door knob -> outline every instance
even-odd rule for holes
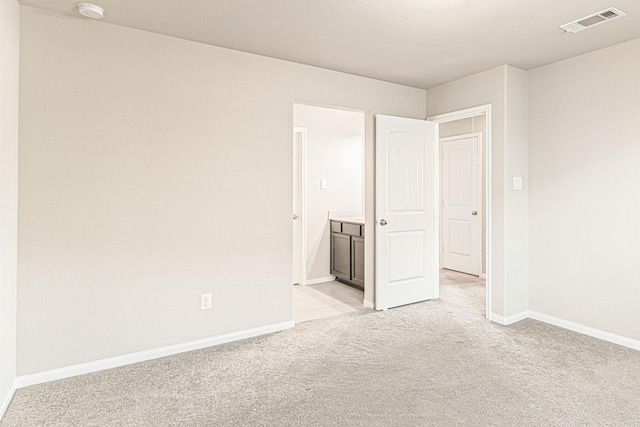
[[[381,219],[379,222],[381,226],[383,226],[387,225],[387,221],[385,219]]]
[[[471,215],[477,215],[478,214],[477,211],[472,211]]]

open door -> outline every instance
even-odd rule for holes
[[[442,268],[449,269],[476,276],[481,276],[482,242],[481,176],[482,170],[479,160],[479,142],[481,138],[479,133],[441,138],[442,163]]]
[[[437,125],[431,122],[390,116],[376,115],[376,309],[380,310],[430,299],[438,297],[439,263],[438,186]]]
[[[304,229],[306,220],[306,213],[305,209],[306,201],[304,188],[306,181],[305,171],[306,155],[306,129],[301,127],[294,127],[293,142],[293,210],[292,214],[293,226],[293,258],[292,283],[295,285],[306,285],[306,257],[304,252],[306,247],[306,242]]]

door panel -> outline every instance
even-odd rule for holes
[[[424,250],[425,242],[423,229],[414,231],[394,232],[387,233],[387,237],[389,252],[389,285],[406,284],[413,281],[417,281],[421,280],[424,274],[424,264],[422,260],[424,256]]]
[[[433,298],[437,292],[438,274],[438,259],[437,212],[436,208],[438,165],[436,153],[437,127],[433,122],[379,115],[376,118],[376,309],[383,309]]]
[[[470,243],[470,239],[469,237],[471,233],[470,221],[457,220],[449,219],[448,223],[449,225],[449,236],[448,240],[449,246],[449,253],[464,256],[470,256],[471,252]]]
[[[424,139],[422,134],[415,132],[410,132],[393,130],[388,132],[388,155],[387,159],[389,172],[387,177],[388,187],[388,213],[419,212],[424,212],[424,184],[423,180],[424,162]]]
[[[480,272],[481,243],[480,186],[478,158],[478,136],[468,136],[446,138],[442,140],[442,190],[443,196],[442,203],[443,227],[442,264],[443,268],[454,270],[478,276]]]

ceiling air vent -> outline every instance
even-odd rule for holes
[[[605,22],[612,20],[627,14],[618,9],[612,7],[582,18],[560,26],[564,30],[571,33],[575,33]]]

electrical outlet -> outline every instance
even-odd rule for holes
[[[210,310],[212,306],[212,294],[210,293],[208,294],[201,294],[200,305],[200,310]]]

